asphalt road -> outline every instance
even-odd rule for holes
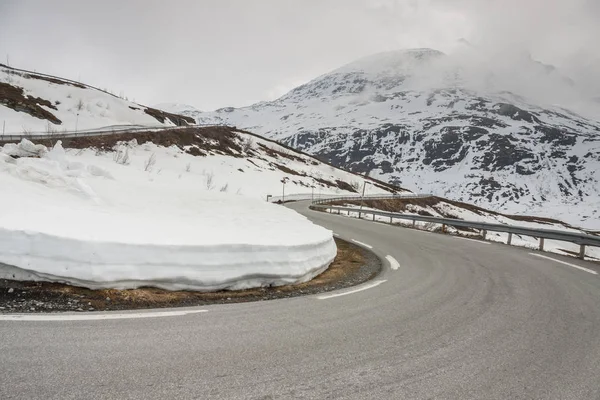
[[[305,210],[306,202],[290,205],[343,237],[369,244],[380,257],[393,256],[399,265],[386,265],[384,273],[366,287],[342,291],[347,295],[325,298],[313,296],[263,302],[202,307],[207,312],[151,318],[97,320],[21,321],[0,321],[0,399],[371,399],[600,399],[600,276],[553,260],[558,260],[597,271],[595,264],[548,254],[549,259],[536,257],[528,250],[496,244],[487,244]]]

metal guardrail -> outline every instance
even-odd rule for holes
[[[82,131],[69,131],[42,133],[7,135],[0,135],[0,143],[5,143],[19,141],[23,139],[31,140],[58,139],[64,139],[80,137],[101,136],[115,134],[158,131],[186,129],[213,126],[226,126],[222,124],[195,124],[197,125],[179,126],[161,126],[157,127],[153,126],[140,127],[140,126],[133,127],[119,126],[93,129]]]
[[[544,239],[549,239],[573,243],[580,245],[579,259],[585,259],[585,246],[600,247],[600,236],[597,236],[588,234],[547,229],[538,229],[509,225],[488,223],[455,219],[403,214],[391,212],[379,211],[371,209],[367,210],[350,207],[342,207],[329,205],[325,205],[315,202],[311,205],[311,209],[328,211],[339,214],[343,211],[357,213],[360,219],[361,214],[373,214],[373,221],[378,216],[390,218],[390,223],[397,219],[413,221],[413,228],[416,221],[441,224],[444,232],[446,226],[461,227],[481,230],[484,240],[486,235],[487,231],[503,232],[509,234],[507,244],[511,244],[513,234],[539,238],[539,250],[544,250]]]
[[[312,204],[320,204],[338,201],[353,200],[374,200],[397,199],[403,198],[408,199],[425,198],[433,196],[430,194],[425,194],[403,193],[394,193],[396,194],[384,195],[368,195],[362,196],[358,194],[356,195],[349,195],[349,196],[320,198],[313,201]]]
[[[340,198],[339,194],[329,194],[307,193],[296,193],[292,194],[285,194],[285,199],[281,196],[274,196],[268,195],[266,201],[276,203],[283,200],[288,201],[294,201],[311,200],[312,204],[329,203],[327,202],[350,200],[358,200],[363,199],[367,200],[372,199],[387,199],[410,198],[423,198],[432,196],[427,194],[412,194],[414,193],[407,194],[399,193],[387,195],[369,195],[361,196],[360,194],[352,195],[346,195]]]

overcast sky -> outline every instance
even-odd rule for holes
[[[257,101],[273,99],[298,85],[362,56],[384,51],[416,47],[429,47],[452,53],[461,37],[492,53],[527,52],[537,59],[560,67],[573,79],[587,82],[588,86],[600,89],[600,0],[230,0],[109,0],[97,1],[75,0],[0,0],[0,54],[5,64],[7,56],[11,65],[74,79],[119,93],[146,105],[168,102],[188,103],[206,111],[225,106],[243,106]]]

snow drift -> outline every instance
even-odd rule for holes
[[[309,280],[326,269],[336,256],[336,247],[330,231],[313,224],[304,217],[288,209],[244,196],[206,190],[198,185],[184,185],[171,179],[154,181],[153,175],[143,165],[109,162],[106,157],[94,156],[98,161],[105,160],[104,166],[65,153],[59,141],[49,152],[24,140],[18,146],[6,145],[0,153],[0,186],[4,188],[0,201],[0,278],[56,281],[92,288],[115,288],[119,289],[153,286],[170,290],[185,289],[206,291],[224,289],[236,289],[303,282]]]

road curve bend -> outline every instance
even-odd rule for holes
[[[80,320],[72,316],[58,320],[0,320],[0,399],[338,399],[600,399],[600,276],[597,264],[552,255],[542,258],[524,249],[457,238],[309,211],[306,201],[288,205],[342,237],[370,248],[386,262],[385,271],[366,285],[327,294],[255,303],[207,306],[196,309],[165,310],[142,312],[114,314]]]

